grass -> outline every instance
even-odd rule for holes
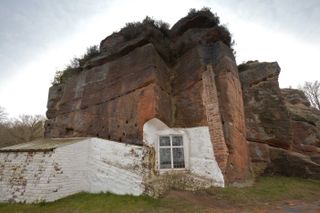
[[[141,196],[137,197],[128,195],[121,196],[108,193],[93,194],[85,193],[79,193],[68,197],[54,202],[47,203],[43,202],[36,204],[0,204],[0,212],[24,212],[28,213],[35,212],[57,212],[61,213],[74,212],[126,212],[132,210],[153,209],[159,207],[159,200],[149,197],[145,196]]]
[[[108,193],[95,194],[81,193],[50,203],[26,204],[0,204],[0,212],[8,212],[12,213],[17,212],[29,213],[55,212],[64,213],[71,212],[88,213],[92,212],[96,213],[101,212],[188,212],[199,212],[204,211],[209,208],[207,205],[219,204],[221,208],[221,203],[227,207],[235,207],[239,205],[258,206],[263,203],[270,202],[278,202],[288,200],[299,200],[307,202],[317,201],[320,196],[320,180],[309,180],[296,178],[278,177],[263,177],[257,181],[253,187],[239,188],[232,187],[226,188],[212,188],[202,192],[196,192],[192,193],[188,192],[180,192],[183,196],[168,195],[160,199],[154,199],[149,197],[143,196],[136,197],[127,195],[123,196],[115,195]]]
[[[221,200],[227,200],[232,203],[237,204],[250,205],[258,205],[265,202],[275,202],[285,200],[299,200],[308,202],[315,201],[319,200],[320,194],[320,180],[314,180],[298,178],[288,177],[263,177],[259,179],[255,183],[253,187],[239,188],[234,187],[224,188],[212,188],[207,191],[210,195],[216,199]]]

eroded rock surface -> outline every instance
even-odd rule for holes
[[[250,164],[247,149],[242,94],[237,67],[230,45],[231,41],[230,35],[226,29],[220,25],[214,15],[206,13],[183,18],[179,21],[167,32],[149,25],[140,26],[130,34],[116,33],[103,40],[100,45],[100,54],[85,63],[82,72],[69,78],[66,82],[51,87],[49,93],[46,129],[45,137],[62,137],[91,136],[109,139],[121,142],[142,145],[143,127],[144,123],[153,118],[158,118],[170,127],[178,127],[182,128],[204,126],[209,127],[216,159],[224,175],[227,183],[240,183],[246,180],[250,176],[249,171]],[[214,87],[216,92],[210,91]]]
[[[312,108],[307,98],[301,90],[293,89],[282,89],[281,91],[282,95],[285,99],[287,108],[289,112],[292,123],[293,133],[293,141],[295,146],[302,146],[299,148],[303,149],[303,146],[307,145],[316,146],[320,147],[320,111],[315,108]]]
[[[292,131],[289,114],[287,109],[279,87],[278,78],[281,69],[277,63],[261,63],[253,61],[239,66],[240,79],[242,84],[245,106],[247,140],[250,141],[264,143],[274,146],[289,149],[292,143]]]
[[[251,160],[256,174],[278,174],[282,175],[315,178],[320,178],[320,136],[320,111],[311,107],[309,102],[302,91],[295,89],[279,89],[278,78],[280,72],[280,68],[277,63],[260,63],[256,61],[251,61],[238,67],[243,90],[243,96],[245,105],[246,129],[247,138],[249,145]]]
[[[252,160],[253,166],[254,171],[256,175],[279,175],[300,177],[307,178],[311,178],[320,179],[320,164],[314,161],[310,156],[289,150],[273,147],[266,144],[251,142],[249,142],[250,151],[250,155]]]

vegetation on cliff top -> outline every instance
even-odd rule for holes
[[[146,18],[141,22],[134,22],[126,23],[126,25],[117,33],[122,35],[126,41],[136,38],[138,35],[145,31],[148,31],[148,27],[157,29],[165,35],[168,35],[170,26],[168,23],[164,22],[161,20],[155,20],[152,18],[148,16],[146,16]]]
[[[156,29],[160,31],[164,37],[170,37],[170,28],[169,24],[160,20],[155,20],[152,18],[147,16],[142,22],[132,22],[128,23],[118,32],[113,33],[111,36],[121,35],[125,42],[136,38],[143,32],[152,34],[153,30]],[[200,28],[217,27],[218,33],[220,35],[220,39],[233,50],[232,47],[234,43],[232,39],[229,31],[226,26],[220,24],[220,18],[207,7],[203,7],[202,9],[198,10],[193,8],[189,10],[188,14],[183,19],[191,20],[196,17],[206,17],[205,21],[201,20],[197,22],[194,27],[192,24],[191,28],[195,27]],[[100,54],[100,48],[96,45],[88,48],[86,52],[82,57],[78,58],[76,57],[71,60],[69,65],[67,65],[65,69],[57,71],[54,78],[52,84],[55,85],[63,83],[71,76],[80,72],[84,70],[83,66],[87,61]],[[181,28],[178,34],[182,34],[183,33],[191,27],[187,23],[185,26]]]
[[[83,66],[87,61],[96,56],[100,54],[99,47],[96,45],[94,45],[87,48],[86,53],[79,58],[76,57],[71,60],[69,65],[67,65],[65,69],[60,71],[56,71],[53,82],[51,83],[54,85],[60,84],[65,82],[67,78],[83,70]]]

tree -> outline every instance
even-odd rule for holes
[[[22,115],[17,119],[15,119],[0,123],[0,147],[3,147],[21,143],[27,142],[38,139],[43,137],[44,131],[44,123],[45,119],[43,116],[39,115],[32,116],[30,115]]]
[[[313,82],[305,82],[302,88],[301,88],[304,92],[310,102],[312,106],[320,110],[320,81],[317,81],[317,80]]]
[[[32,115],[22,115],[18,117],[20,118],[13,121],[10,130],[11,135],[15,138],[17,142],[26,142],[34,140],[43,137],[43,133],[44,129],[43,130],[44,122],[44,117],[40,115],[30,116]]]
[[[6,113],[4,108],[0,106],[0,124],[4,123],[7,119],[7,113]]]

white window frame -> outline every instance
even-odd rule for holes
[[[185,171],[187,168],[187,153],[185,137],[181,134],[164,134],[158,136],[158,140],[157,147],[158,147],[157,152],[158,158],[157,156],[158,166],[159,171],[163,172],[164,171]],[[174,168],[173,165],[173,148],[181,148],[183,149],[184,157],[184,168]],[[161,168],[160,165],[160,149],[163,148],[170,148],[171,162],[171,168]],[[172,140],[173,136],[178,136],[182,137],[182,145],[178,146],[173,146],[172,144]],[[170,137],[170,146],[160,146],[160,138],[163,137]]]

